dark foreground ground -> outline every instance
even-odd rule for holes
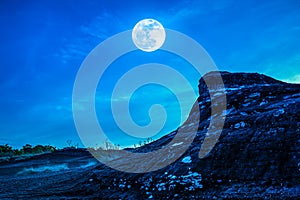
[[[149,198],[158,199],[162,198],[185,199],[297,199],[300,195],[300,185],[277,184],[263,180],[251,181],[216,179],[209,178],[198,173],[196,169],[187,169],[191,163],[180,162],[182,170],[175,170],[171,168],[161,170],[155,173],[141,174],[134,174],[122,173],[111,169],[99,163],[85,150],[75,150],[62,151],[41,155],[31,157],[21,161],[12,161],[8,163],[2,163],[0,167],[1,172],[0,181],[0,199],[92,199],[96,198],[105,199],[145,199]]]

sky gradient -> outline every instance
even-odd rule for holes
[[[0,144],[9,144],[17,148],[27,143],[34,144],[49,144],[61,147],[66,146],[66,140],[72,139],[74,143],[80,143],[74,124],[72,116],[72,91],[76,74],[83,60],[93,48],[106,39],[113,35],[126,30],[132,29],[139,20],[146,18],[155,18],[166,28],[179,31],[193,38],[203,46],[214,60],[219,69],[234,72],[259,72],[284,81],[300,83],[300,0],[248,1],[235,1],[227,0],[205,1],[132,1],[122,4],[118,1],[49,0],[33,1],[1,0],[0,5],[0,39],[1,43],[0,54],[0,90],[1,94],[0,105]],[[175,129],[180,122],[177,118],[178,114],[178,104],[173,100],[170,92],[162,88],[159,91],[167,95],[162,98],[160,93],[155,96],[144,91],[154,91],[154,86],[145,86],[133,101],[134,109],[133,119],[142,125],[147,123],[147,116],[144,112],[154,102],[161,101],[172,115],[161,135]],[[183,60],[161,52],[150,55],[141,55],[143,59],[136,60],[134,54],[118,59],[112,66],[103,82],[114,82],[121,75],[122,71],[136,65],[149,62],[162,62],[179,68],[188,64]],[[98,102],[96,106],[100,116],[107,112],[106,99],[110,99],[110,90],[113,85],[108,85],[97,91]],[[115,143],[122,143],[126,146],[139,140],[120,138],[109,114],[104,123]],[[196,88],[200,77],[193,75],[192,71],[184,71]],[[126,66],[121,71],[119,66]]]

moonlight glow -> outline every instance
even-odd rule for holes
[[[159,22],[153,19],[145,19],[138,22],[133,29],[132,34],[132,39],[137,48],[147,52],[151,52],[156,50],[160,48],[163,44],[166,36],[164,28]]]

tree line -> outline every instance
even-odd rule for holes
[[[7,144],[3,145],[0,145],[0,157],[9,156],[18,156],[28,154],[37,154],[41,153],[52,152],[56,150],[56,147],[54,147],[50,145],[39,145],[33,146],[29,144],[24,145],[21,149],[14,149],[10,146]]]
[[[0,157],[13,156],[19,156],[29,154],[36,154],[52,152],[56,151],[57,149],[56,147],[49,145],[39,145],[33,146],[29,144],[24,145],[21,149],[13,149],[10,145],[6,144],[4,145],[0,145]],[[99,147],[95,149],[110,150],[120,150],[121,148],[120,144],[112,144],[107,138],[104,143],[103,147]],[[150,143],[155,140],[152,139],[152,138],[148,138],[144,141],[139,141],[139,143],[133,145],[134,149]],[[78,143],[73,143],[72,140],[67,140],[66,142],[68,146],[63,149],[69,148],[76,149],[79,147]]]

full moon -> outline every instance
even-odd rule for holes
[[[143,19],[137,23],[133,29],[132,34],[132,39],[137,48],[138,48],[143,51],[150,52],[154,51],[160,48],[163,44],[166,36],[164,28],[161,23],[160,24],[157,20],[151,19]]]

